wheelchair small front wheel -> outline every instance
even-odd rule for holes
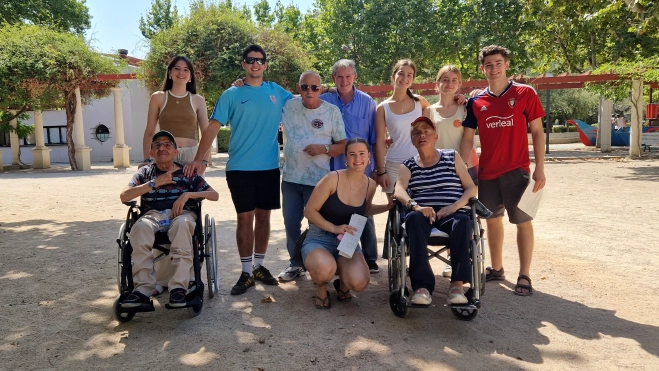
[[[457,319],[465,321],[470,321],[474,319],[477,315],[478,313],[478,309],[456,308],[451,308],[451,310],[453,314]]]
[[[390,301],[389,299],[391,309],[394,314],[400,318],[404,318],[408,314],[409,310],[407,306],[407,301],[405,297],[401,295],[401,290],[394,290],[390,295]]]
[[[118,295],[114,301],[113,306],[113,311],[114,317],[117,321],[121,323],[125,323],[131,321],[135,315],[134,311],[131,313],[121,312],[120,302],[122,301],[122,294]]]

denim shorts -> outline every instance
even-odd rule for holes
[[[315,249],[323,249],[330,253],[337,261],[340,257],[338,249],[339,241],[336,234],[324,230],[309,222],[309,230],[303,243],[301,251],[303,262],[305,261],[308,254]],[[362,253],[360,246],[358,245],[355,250],[355,253]]]

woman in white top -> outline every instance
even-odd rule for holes
[[[441,68],[437,75],[436,82],[436,86],[439,96],[438,102],[428,107],[423,110],[423,116],[430,118],[435,124],[437,129],[438,139],[435,146],[439,149],[452,149],[459,152],[464,129],[462,123],[466,115],[466,106],[457,102],[455,97],[459,90],[462,82],[461,74],[458,68],[449,64]],[[466,159],[470,175],[477,186],[477,173],[478,157],[474,147],[470,157]]]
[[[430,105],[425,98],[411,92],[410,87],[413,83],[416,73],[416,67],[413,61],[409,59],[398,60],[394,67],[391,76],[394,88],[392,96],[378,105],[376,113],[376,137],[375,158],[378,181],[384,192],[393,193],[396,180],[401,163],[407,159],[417,154],[416,148],[412,144],[410,136],[410,124],[421,115],[423,110]],[[386,150],[387,132],[392,144]]]

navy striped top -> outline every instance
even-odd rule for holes
[[[408,159],[402,163],[411,171],[411,176],[408,188],[408,194],[421,206],[431,206],[437,211],[443,207],[451,205],[459,199],[463,195],[464,191],[462,184],[455,170],[455,151],[448,149],[438,149],[440,156],[438,163],[429,167],[420,167],[417,163],[418,155]],[[458,210],[458,212],[469,212],[469,207],[465,206]]]

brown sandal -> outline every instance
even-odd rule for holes
[[[517,279],[517,282],[514,289],[514,293],[519,296],[529,296],[533,294],[533,288],[532,286],[530,277],[529,277],[525,275],[519,275]],[[528,285],[526,284],[521,284],[518,282],[522,279],[528,281]],[[518,291],[518,289],[522,289],[529,290],[526,292]]]
[[[343,292],[340,288],[340,279],[336,279],[333,283],[334,288],[337,292],[337,298],[339,302],[346,302],[352,300],[353,296],[351,295],[350,290],[344,291]]]
[[[329,292],[327,290],[325,298],[321,298],[317,296],[312,296],[313,301],[314,299],[314,304],[317,309],[323,309],[325,310],[330,309],[331,305],[329,296]],[[323,302],[322,303],[322,305],[316,304],[318,303],[317,301]]]

